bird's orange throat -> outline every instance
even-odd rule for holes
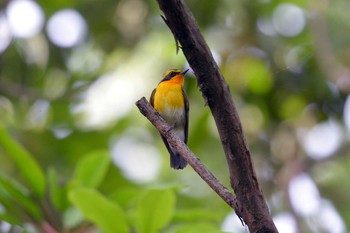
[[[184,85],[184,76],[181,74],[179,74],[175,76],[169,80],[165,81],[167,83],[182,85]]]

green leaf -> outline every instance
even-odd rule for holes
[[[0,222],[5,221],[11,224],[22,226],[23,224],[24,218],[24,214],[22,209],[18,208],[17,204],[13,202],[12,198],[11,198],[6,190],[3,185],[0,185]]]
[[[43,172],[41,168],[30,153],[26,150],[17,142],[12,138],[3,125],[0,124],[0,144],[11,158],[18,168],[22,175],[26,180],[31,190],[37,195],[41,197],[44,195],[45,189],[45,177]]]
[[[163,228],[169,224],[173,216],[175,207],[176,198],[174,193],[172,189],[165,189],[161,190],[157,189],[152,189],[154,190],[149,190],[140,197],[137,209],[137,215],[139,226],[139,231],[142,233],[151,233],[156,232]]]
[[[18,208],[17,207],[8,196],[4,190],[3,190],[0,185],[0,199],[1,207],[0,220],[3,220],[8,222],[12,224],[22,225],[23,221],[23,211]]]
[[[181,211],[177,211],[175,215],[174,216],[174,221],[179,221],[183,222],[187,221],[188,222],[192,222],[196,221],[200,219],[202,221],[214,221],[219,222],[222,218],[219,213],[211,210],[206,210],[202,208],[200,209],[192,209],[186,208],[186,210]]]
[[[28,214],[34,218],[34,219],[39,220],[42,218],[42,214],[40,209],[38,206],[38,204],[33,201],[28,195],[28,191],[21,187],[16,183],[8,178],[7,178],[0,176],[0,185],[2,189],[3,193],[4,191],[8,197],[11,201],[25,210]]]
[[[51,201],[55,207],[57,209],[62,211],[66,209],[68,205],[67,194],[66,196],[67,191],[66,186],[62,185],[59,185],[58,177],[57,173],[55,169],[51,167],[48,171],[48,180],[49,196]]]
[[[110,196],[109,194],[109,199],[114,201],[118,203],[124,208],[130,207],[130,204],[133,203],[137,203],[141,188],[139,187],[126,187],[124,188],[119,188],[113,192]]]
[[[0,221],[4,221],[13,225],[16,225],[21,226],[22,224],[20,220],[19,220],[14,216],[10,214],[8,214],[4,213],[6,214],[0,214]]]
[[[99,186],[107,174],[110,163],[110,156],[108,151],[96,151],[89,154],[81,159],[78,163],[76,167],[72,181],[73,186],[75,185],[79,185],[92,188],[95,188]]]
[[[196,233],[200,232],[215,233],[222,233],[222,232],[219,225],[208,222],[193,222],[190,224],[182,225],[175,228],[167,232],[168,233]]]
[[[72,189],[69,193],[69,199],[73,205],[77,207],[86,218],[95,224],[106,233],[112,233],[116,232],[121,233],[128,233],[128,227],[125,214],[119,206],[115,203],[109,200],[94,189],[86,188],[81,188]]]

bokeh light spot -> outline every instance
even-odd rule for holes
[[[339,125],[335,122],[331,120],[327,122],[321,123],[315,126],[301,137],[302,144],[305,150],[310,157],[314,159],[322,159],[332,155],[339,147],[341,143],[342,139],[342,131]]]
[[[6,11],[7,16],[11,31],[14,36],[20,38],[28,38],[33,36],[40,32],[43,26],[44,22],[44,15],[42,10],[39,5],[35,2],[30,0],[13,0],[15,1],[10,1]]]
[[[221,231],[229,233],[242,233],[247,232],[247,226],[243,227],[241,222],[238,217],[234,212],[232,212],[228,214],[221,225]]]
[[[344,107],[343,117],[344,119],[345,124],[349,132],[350,130],[350,95],[349,95],[346,100]]]
[[[83,118],[78,123],[81,127],[95,128],[95,129],[107,127],[112,122],[125,116],[133,106],[137,94],[133,80],[121,76],[116,72],[110,72],[102,76],[89,87],[83,95],[83,98],[81,103],[72,106],[72,112],[75,114],[82,114]]]
[[[113,18],[113,24],[117,27],[124,37],[131,39],[138,36],[144,29],[145,18],[146,18],[148,12],[147,5],[144,1],[136,0],[122,0],[124,1],[119,1],[118,6],[116,10],[115,15]]]
[[[5,221],[1,221],[0,226],[0,232],[10,232],[12,228],[12,225],[9,223]]]
[[[120,139],[112,144],[111,154],[112,152],[112,159],[114,162],[122,171],[127,178],[137,183],[141,183],[150,182],[156,179],[160,170],[161,165],[160,154],[157,149],[149,144],[142,142],[140,142],[134,138],[129,136]]]
[[[297,233],[297,226],[295,218],[289,213],[281,213],[273,217],[273,220],[279,232],[288,233]]]
[[[272,36],[276,35],[276,32],[274,26],[273,26],[271,18],[266,17],[262,17],[257,20],[257,28],[264,34],[268,36]]]
[[[50,109],[50,104],[48,101],[44,100],[37,100],[31,107],[28,113],[26,121],[26,126],[30,129],[37,129],[39,130],[45,128],[48,121]]]
[[[317,227],[314,232],[322,232],[337,233],[341,233],[346,232],[345,225],[342,219],[337,211],[332,204],[332,203],[327,200],[322,200],[319,210],[316,217]],[[310,223],[310,228],[315,228],[316,224],[314,222]]]
[[[60,47],[72,47],[78,45],[83,41],[85,37],[87,32],[87,28],[86,23],[83,17],[76,11],[72,9],[65,9],[55,13],[48,21],[47,30],[48,36],[52,42],[56,45]]]
[[[299,7],[293,4],[280,4],[276,9],[273,14],[272,20],[275,30],[280,34],[284,36],[291,37],[296,36],[302,32],[305,26],[306,22],[303,10]]]
[[[320,202],[320,197],[319,192],[316,185],[309,175],[305,174],[300,174],[292,179],[289,184],[288,191],[290,199],[292,206],[296,213],[304,217],[309,216],[315,214],[319,206]]]

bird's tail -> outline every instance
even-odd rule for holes
[[[162,136],[163,141],[166,146],[167,149],[170,155],[170,164],[171,168],[178,170],[179,169],[184,169],[187,165],[187,161],[174,149],[169,145],[166,139]]]
[[[176,151],[172,151],[170,154],[170,164],[171,168],[176,169],[184,169],[187,165],[187,161]]]

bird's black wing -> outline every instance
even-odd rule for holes
[[[183,87],[182,89],[182,93],[184,98],[185,112],[185,126],[184,128],[185,139],[184,141],[186,145],[187,143],[188,136],[189,120],[189,103],[187,95]]]
[[[154,97],[156,90],[157,89],[154,89],[151,94],[150,99],[150,103],[154,108]]]

